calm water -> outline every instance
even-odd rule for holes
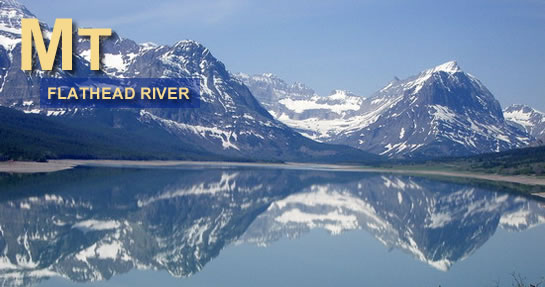
[[[0,286],[363,286],[498,286],[512,286],[512,273],[519,274],[529,282],[539,282],[545,274],[545,200],[506,191],[497,191],[481,185],[456,184],[415,177],[345,172],[301,171],[284,169],[187,167],[182,169],[141,169],[81,168],[49,174],[14,176],[0,174]]]

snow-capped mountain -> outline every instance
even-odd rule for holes
[[[0,104],[5,106],[16,105],[23,105],[23,101],[28,107],[33,103],[28,99],[32,93],[39,93],[39,82],[33,81],[31,76],[21,71],[20,51],[21,35],[21,18],[36,18],[23,5],[11,0],[0,0],[0,79],[1,83],[0,90]],[[12,83],[23,83],[25,84],[16,86]],[[42,28],[48,29],[43,23]]]
[[[370,124],[362,128],[348,131],[333,141],[342,142],[370,151],[394,157],[401,156],[422,157],[464,155],[507,150],[525,146],[531,141],[528,135],[512,128],[504,119],[500,104],[482,83],[475,77],[462,71],[456,62],[448,62],[402,81],[391,83],[369,99],[373,103],[387,103],[387,108]]]
[[[0,0],[0,106],[17,107],[28,112],[39,112],[38,104],[40,78],[45,76],[50,77],[62,77],[85,76],[89,74],[88,63],[80,57],[76,55],[73,60],[74,71],[69,73],[60,69],[61,57],[57,57],[57,63],[52,71],[45,72],[38,69],[40,63],[34,62],[35,69],[31,72],[25,72],[21,70],[21,18],[35,18],[35,16],[21,4],[14,0]],[[46,24],[42,23],[41,24],[46,42],[48,41],[50,28]]]
[[[528,106],[524,105],[513,105],[504,109],[504,115],[505,119],[514,125],[520,128],[539,141],[538,144],[542,144],[545,143],[545,113],[536,110]]]
[[[139,44],[115,34],[102,43],[104,73],[92,73],[88,67],[89,51],[89,39],[76,37],[75,58],[77,63],[75,73],[66,73],[57,69],[48,76],[63,77],[79,76],[84,77],[109,76],[142,78],[183,77],[200,78],[201,102],[199,109],[154,109],[137,111],[133,114],[144,127],[159,126],[178,138],[180,145],[195,146],[201,148],[202,152],[232,158],[267,160],[312,160],[317,158],[334,160],[376,158],[358,150],[318,143],[306,138],[272,117],[256,100],[246,86],[229,73],[222,62],[216,59],[206,47],[194,41],[189,40],[181,41],[172,46],[149,44]],[[88,116],[97,113],[92,110],[80,110],[76,113],[62,109],[54,110],[39,109],[39,79],[46,74],[37,69],[32,74],[20,71],[20,18],[25,17],[34,17],[26,8],[15,1],[0,0],[0,14],[4,18],[1,22],[3,31],[0,50],[0,65],[3,88],[0,92],[0,105],[16,108],[28,112],[59,116],[68,120],[74,117]],[[108,121],[116,117],[117,110],[110,110],[110,115],[103,116]],[[49,31],[47,26],[43,24],[44,30]]]
[[[43,110],[39,106],[39,82],[41,77],[97,77],[104,76],[127,77],[192,77],[201,79],[201,107],[197,109],[156,109],[135,111],[133,117],[143,128],[158,127],[179,139],[179,145],[198,146],[202,153],[240,159],[308,161],[364,161],[373,157],[364,151],[396,158],[463,155],[505,150],[524,146],[533,141],[534,133],[505,121],[499,104],[483,84],[474,77],[462,71],[455,62],[449,62],[404,80],[396,79],[371,97],[365,98],[337,89],[327,96],[319,96],[311,89],[299,83],[290,85],[271,74],[252,76],[241,74],[234,76],[203,45],[191,40],[181,41],[172,46],[148,43],[140,44],[115,34],[102,43],[103,72],[91,72],[88,66],[89,54],[89,39],[76,37],[74,72],[68,73],[59,69],[46,73],[37,68],[31,73],[20,71],[20,18],[33,16],[24,6],[13,0],[0,0],[0,105],[34,113],[70,119],[95,114],[96,111]],[[101,112],[101,117],[115,127],[121,127],[116,110],[110,110],[108,116]],[[50,28],[42,24],[46,37]],[[352,148],[327,144],[348,145]]]
[[[273,110],[278,108],[277,102],[285,98],[296,99],[309,99],[318,95],[311,89],[300,83],[287,84],[286,82],[273,74],[268,73],[260,75],[255,75],[251,76],[243,73],[239,73],[234,76],[243,81],[247,86],[251,87],[253,94],[263,105],[263,106],[269,110]]]
[[[316,114],[297,116],[314,107],[319,100],[317,95],[311,104],[297,98],[291,100],[288,92],[276,92],[274,88],[259,88],[275,93],[281,98],[278,102],[279,108],[269,108],[277,118],[293,128],[304,131],[305,135],[323,142],[344,144],[375,153],[397,158],[465,155],[506,150],[526,146],[533,138],[526,133],[514,128],[505,121],[500,104],[483,84],[475,77],[463,71],[456,62],[451,61],[425,71],[404,80],[395,79],[368,99],[335,93],[332,97],[340,102],[329,106],[329,110],[335,113],[335,117],[321,117]],[[253,91],[257,90],[253,82],[265,83],[257,78],[253,80],[242,78]],[[275,109],[289,112],[274,113]]]
[[[341,90],[334,90],[327,96],[320,96],[313,90],[300,83],[288,84],[284,81],[273,74],[249,75],[240,73],[235,75],[249,87],[253,94],[274,117],[306,136],[315,140],[326,142],[334,138],[342,131],[355,124],[354,121],[361,113],[361,109],[364,99],[347,91]]]

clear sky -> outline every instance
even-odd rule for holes
[[[97,28],[114,28],[121,36],[141,42],[154,42],[162,44],[172,44],[179,40],[192,39],[203,44],[233,72],[258,73],[271,72],[290,82],[297,81],[305,83],[323,95],[334,89],[346,89],[363,96],[368,96],[385,85],[395,76],[402,78],[450,60],[457,60],[463,70],[477,76],[491,90],[504,106],[515,103],[528,104],[545,112],[545,0],[460,0],[452,1],[430,0],[367,0],[355,1],[333,0],[286,0],[266,1],[234,0],[95,0],[91,1],[69,0],[20,0],[41,20],[52,24],[55,18],[73,18],[79,25]]]

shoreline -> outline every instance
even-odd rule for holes
[[[484,180],[489,181],[497,181],[527,185],[540,186],[545,186],[545,178],[540,178],[529,176],[501,175],[496,174],[470,173],[453,171],[420,170],[416,169],[408,170],[396,168],[374,168],[349,165],[325,164],[301,163],[263,163],[241,162],[203,161],[161,161],[157,160],[147,161],[121,160],[51,160],[47,162],[30,162],[16,161],[0,162],[0,173],[28,174],[35,173],[46,173],[60,171],[74,168],[78,166],[99,167],[128,168],[169,168],[188,166],[226,167],[249,167],[272,168],[280,168],[300,170],[313,170],[326,171],[349,172],[384,173],[420,176],[436,176]]]

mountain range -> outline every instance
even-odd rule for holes
[[[236,74],[250,89],[254,95],[274,117],[308,137],[321,142],[343,144],[392,158],[424,158],[438,156],[461,156],[514,149],[540,143],[544,135],[545,118],[542,113],[526,106],[516,105],[503,110],[490,91],[474,76],[463,71],[455,61],[450,61],[403,80],[396,78],[383,88],[367,98],[342,90],[334,90],[329,96],[320,96],[310,88],[300,83],[288,84],[283,80],[272,74],[253,75]]]
[[[535,138],[538,142],[535,143],[541,145],[545,143],[545,113],[536,110],[528,106],[524,105],[513,105],[504,109],[504,116],[507,121],[514,126],[527,132],[530,136]]]
[[[0,90],[0,105],[7,107],[41,115],[43,120],[47,117],[56,117],[62,124],[86,121],[105,126],[106,130],[121,130],[135,137],[149,138],[149,130],[170,135],[161,139],[163,145],[178,145],[177,158],[194,159],[194,149],[200,150],[200,156],[245,160],[290,161],[363,161],[379,157],[360,150],[315,142],[301,135],[272,117],[256,100],[246,86],[228,72],[223,63],[216,59],[206,47],[194,41],[188,40],[178,42],[172,46],[145,44],[138,44],[115,34],[101,44],[103,72],[94,73],[88,68],[89,50],[89,40],[75,37],[75,69],[71,74],[57,69],[49,73],[40,71],[36,62],[34,71],[27,73],[20,70],[20,56],[21,18],[35,18],[24,6],[15,1],[0,0],[0,77],[3,84]],[[43,77],[74,77],[145,77],[149,78],[172,77],[191,77],[200,79],[201,93],[201,104],[199,109],[145,109],[140,110],[102,109],[39,109],[39,79]],[[62,157],[62,150],[53,148],[42,151],[47,158]],[[79,142],[83,149],[93,150],[96,143]],[[139,150],[145,153],[151,149],[143,144]],[[51,29],[45,24],[41,24],[45,32]],[[98,157],[91,153],[82,157]],[[77,132],[86,133],[81,126]],[[7,146],[8,151],[18,146]],[[109,145],[106,139],[103,145]],[[116,146],[107,146],[110,150]]]
[[[20,66],[21,18],[36,17],[16,0],[0,0],[0,106],[34,115],[31,121],[35,124],[18,131],[17,122],[0,123],[0,130],[7,140],[1,144],[0,159],[94,158],[135,158],[208,159],[275,161],[307,161],[373,163],[383,158],[424,158],[442,156],[459,156],[508,150],[542,143],[544,137],[545,121],[543,114],[528,107],[514,106],[502,111],[500,104],[477,78],[465,72],[454,62],[449,62],[403,80],[396,79],[367,99],[339,89],[324,98],[302,84],[289,85],[271,74],[252,76],[231,73],[206,47],[192,40],[179,41],[173,45],[139,44],[115,33],[101,43],[102,71],[93,73],[89,68],[89,40],[75,36],[74,71],[68,72],[56,68],[50,72],[40,71],[36,62],[33,72],[22,72]],[[202,105],[197,109],[46,109],[39,107],[39,82],[42,77],[111,77],[130,78],[191,77],[200,79]],[[40,137],[30,142],[25,138],[43,132],[37,129],[47,124],[59,132],[45,145],[36,145]],[[73,143],[69,153],[61,147],[70,138]],[[108,140],[116,131],[128,139]],[[51,28],[42,22],[46,43]],[[92,122],[99,127],[89,131],[84,122]],[[26,123],[25,114],[9,113]],[[134,148],[129,152],[120,152],[125,145]],[[134,147],[139,137],[142,145]]]

